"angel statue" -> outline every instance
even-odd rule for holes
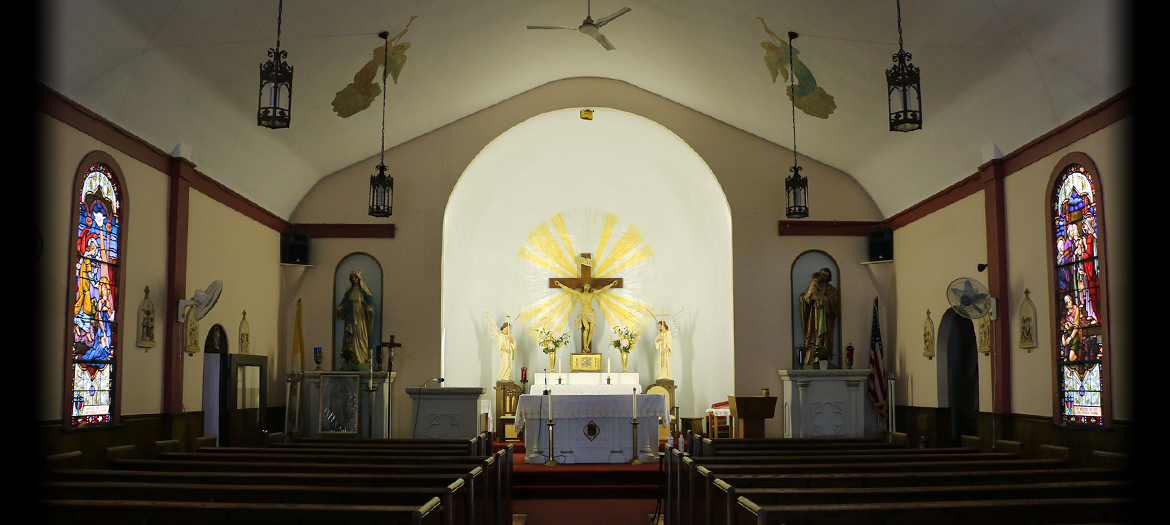
[[[512,381],[512,367],[515,355],[516,340],[511,336],[512,326],[510,322],[504,322],[497,330],[495,321],[491,314],[485,310],[485,315],[487,322],[489,336],[497,342],[498,350],[500,354],[500,368],[498,374],[497,381]]]
[[[650,316],[656,320],[657,325],[659,332],[655,340],[655,347],[658,353],[658,360],[656,377],[659,379],[673,380],[670,359],[673,349],[673,336],[672,332],[678,332],[681,328],[681,313],[683,309],[681,307],[673,316],[669,325],[665,319],[665,314],[657,315],[651,311],[647,310]],[[660,321],[658,317],[664,317]]]

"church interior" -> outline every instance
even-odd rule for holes
[[[95,469],[110,447],[178,440],[182,449],[212,428],[220,388],[207,375],[232,353],[263,357],[263,427],[269,434],[300,430],[316,402],[289,387],[309,372],[345,370],[356,345],[394,373],[384,386],[385,438],[410,438],[417,427],[416,387],[483,388],[472,424],[499,432],[497,387],[504,380],[540,394],[537,376],[563,378],[583,344],[579,322],[589,317],[599,372],[628,372],[641,390],[670,379],[674,431],[719,432],[708,410],[732,396],[775,396],[781,401],[760,437],[791,436],[789,372],[814,370],[810,333],[827,325],[828,371],[870,370],[858,431],[868,437],[895,431],[914,446],[951,447],[962,434],[1018,444],[1027,457],[1046,445],[1067,447],[1073,464],[1087,465],[1095,452],[1130,456],[1137,437],[1135,294],[1134,97],[1129,3],[1120,1],[1010,2],[861,1],[708,2],[699,0],[418,2],[401,0],[136,2],[55,0],[42,6],[34,110],[38,186],[34,429],[41,456],[77,451]],[[359,271],[370,310],[360,338],[343,311],[353,269]],[[920,77],[905,99],[887,78],[901,48]],[[809,316],[805,290],[824,267],[836,301]],[[553,284],[586,273],[621,284],[589,296]],[[291,67],[276,96],[261,75],[275,55]],[[554,363],[541,348],[541,328],[570,334]],[[950,291],[968,283],[983,287],[973,316]],[[675,329],[669,352],[655,345],[659,319]],[[619,327],[641,336],[627,355],[616,349]],[[511,354],[499,350],[498,329],[511,322]]]

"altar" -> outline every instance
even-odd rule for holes
[[[785,438],[827,437],[864,437],[864,414],[866,399],[866,382],[871,371],[867,369],[836,369],[832,370],[778,370],[783,386],[783,421]]]
[[[305,386],[297,390],[297,399],[289,402],[308,405],[307,417],[300,418],[299,427],[301,436],[312,438],[326,437],[387,438],[391,436],[391,420],[390,387],[396,377],[397,372],[341,371],[310,371],[303,374]]]
[[[621,395],[546,395],[535,394],[521,395],[517,407],[515,425],[517,432],[523,431],[526,450],[525,463],[546,463],[551,457],[558,463],[628,463],[634,456],[633,418],[635,398],[638,422],[637,437],[637,459],[642,462],[658,461],[658,424],[669,428],[670,416],[666,396],[662,394],[632,394],[636,385],[619,385],[624,389],[630,389],[630,393]],[[550,453],[548,424],[550,402],[552,406],[553,447]],[[537,391],[544,385],[535,385],[532,390]]]

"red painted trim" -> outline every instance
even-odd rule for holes
[[[183,335],[182,324],[176,322],[178,301],[186,298],[187,255],[190,187],[189,181],[194,170],[191,163],[181,158],[173,158],[167,171],[170,181],[169,185],[167,226],[168,234],[167,257],[167,298],[163,313],[162,325],[166,327],[166,344],[164,348],[162,414],[177,414],[183,412]]]
[[[1004,303],[998,308],[1003,314],[992,320],[991,365],[993,396],[993,413],[1010,414],[1012,406],[1011,367],[1011,318],[1006,314],[1010,309],[1006,299],[1011,297],[1008,279],[1006,209],[1004,194],[1004,164],[998,160],[985,165],[980,174],[985,200],[985,220],[988,267],[988,286],[990,294]]]
[[[39,110],[60,121],[165,174],[169,174],[174,157],[162,150],[38,82],[37,105]],[[191,187],[238,212],[281,233],[287,233],[289,223],[196,170],[189,161],[184,161],[191,165],[191,170],[185,170],[183,175]]]
[[[290,232],[309,234],[313,238],[396,238],[396,224],[346,224],[324,223],[297,223],[290,225]]]
[[[1135,109],[1133,87],[1126,89],[1062,125],[997,160],[1003,164],[1003,177],[1008,176],[1134,113]],[[920,202],[888,218],[885,222],[886,226],[896,230],[975,193],[984,187],[977,181],[990,162],[980,167],[979,171]]]
[[[779,236],[866,236],[868,232],[880,227],[883,223],[876,221],[816,221],[783,220],[779,222]]]

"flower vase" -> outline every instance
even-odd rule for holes
[[[626,373],[626,369],[628,362],[628,360],[629,352],[620,352],[622,365],[622,373]]]
[[[820,370],[826,370],[828,369],[829,361],[827,360],[819,360],[818,362]]]
[[[555,372],[556,351],[555,350],[552,352],[548,353],[549,358],[550,362],[550,366],[549,368],[550,372]]]

